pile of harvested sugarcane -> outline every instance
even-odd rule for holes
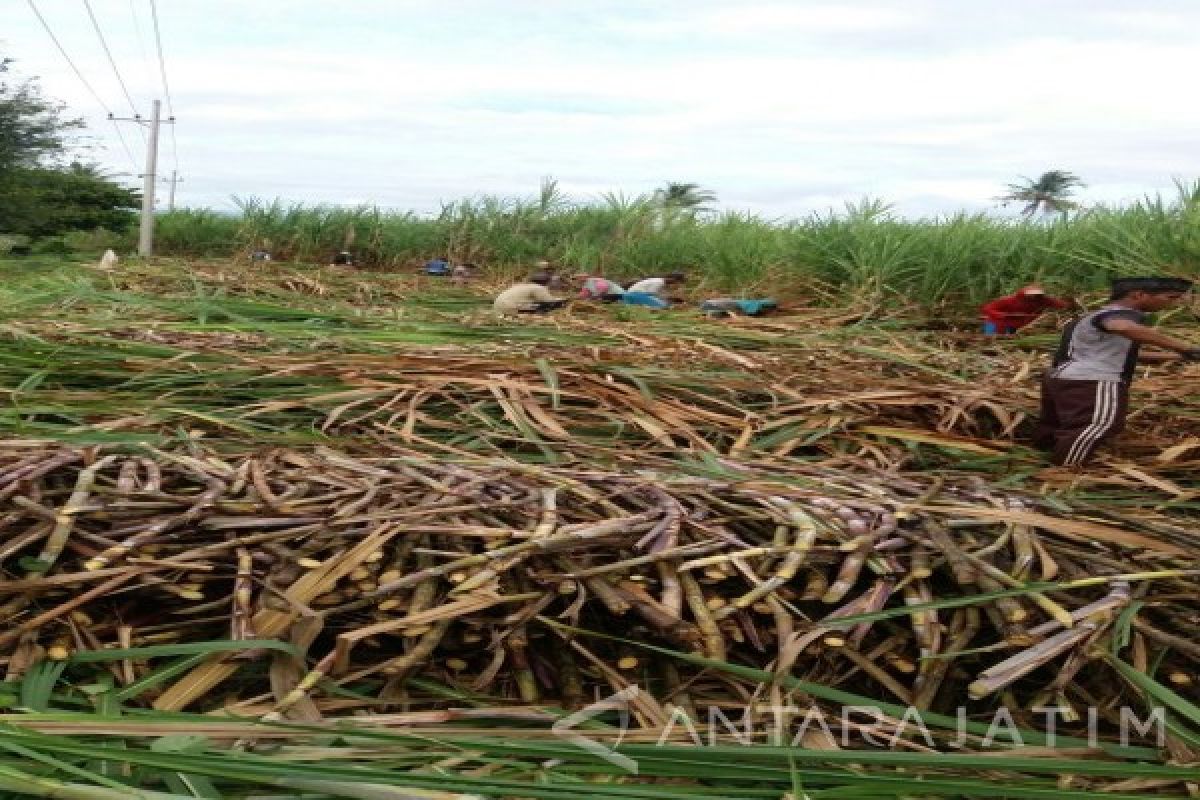
[[[353,711],[455,705],[449,698],[574,709],[633,684],[645,690],[635,708],[641,726],[660,727],[673,707],[701,719],[708,709],[750,706],[756,692],[697,661],[675,661],[639,648],[640,642],[931,710],[1010,708],[1018,717],[1044,705],[1094,709],[1107,724],[1138,695],[1115,665],[1119,657],[1191,694],[1200,651],[1190,640],[1200,582],[1192,539],[1168,523],[1082,517],[975,483],[892,475],[890,479],[814,464],[771,479],[728,460],[721,478],[526,466],[482,459],[435,463],[420,457],[358,458],[327,450],[276,450],[226,461],[204,451],[136,453],[10,441],[0,446],[0,560],[6,630],[0,634],[0,659],[11,682],[46,660],[82,666],[95,651],[229,640],[235,644],[127,697],[132,704],[309,721]],[[117,688],[140,686],[155,664],[133,656],[108,665]]]
[[[65,279],[20,274],[0,290],[0,574],[0,749],[0,790],[91,800],[135,788],[181,797],[463,797],[436,791],[574,800],[582,778],[608,797],[928,797],[1136,797],[1185,787],[1200,749],[1196,625],[1200,396],[1193,366],[1140,373],[1121,453],[1090,473],[1063,476],[1023,442],[1052,336],[984,342],[969,334],[922,330],[917,318],[864,322],[877,308],[814,308],[767,320],[707,320],[686,312],[627,320],[601,305],[519,323],[496,321],[479,298],[289,273],[287,279],[162,264],[148,271]],[[638,780],[552,730],[581,709],[589,736],[638,757]],[[883,711],[872,727],[840,713],[860,704]],[[1007,711],[1026,748],[990,723]],[[1125,722],[1163,711],[1166,732]],[[1058,742],[1046,738],[1046,707],[1057,707]],[[826,714],[827,734],[806,725],[811,708]],[[632,730],[624,730],[612,696],[627,702]],[[911,709],[933,730],[907,724]]]
[[[552,453],[587,463],[611,463],[630,447],[670,459],[682,454],[730,454],[758,459],[862,457],[876,465],[907,468],[941,466],[946,453],[985,462],[984,471],[1040,469],[1039,457],[1023,446],[1052,337],[1036,348],[1011,342],[981,343],[977,337],[880,326],[838,327],[849,318],[835,309],[816,309],[769,320],[710,321],[680,312],[623,324],[604,311],[512,324],[484,316],[414,313],[411,308],[323,309],[246,302],[233,298],[143,296],[94,290],[79,297],[74,284],[40,304],[36,293],[14,294],[11,308],[0,305],[0,380],[11,402],[0,408],[0,433],[15,437],[167,443],[176,438],[204,436],[217,449],[320,443],[368,454],[388,452],[394,442],[436,453],[525,456],[552,460]],[[1139,374],[1124,452],[1139,461],[1139,475],[1116,476],[1141,490],[1183,496],[1179,483],[1200,478],[1200,438],[1188,433],[1200,423],[1200,395],[1193,390],[1197,368],[1155,368]]]

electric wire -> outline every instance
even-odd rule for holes
[[[58,50],[80,81],[109,117],[112,125],[122,148],[133,166],[135,173],[139,169],[137,162],[132,153],[119,126],[112,118],[113,113],[69,55],[38,8],[33,0],[27,0],[27,3]]]
[[[147,51],[145,43],[145,39],[136,6],[136,0],[129,0],[129,8],[133,23],[143,67],[146,73],[147,85],[153,84],[153,71]]]
[[[173,106],[167,78],[156,0],[149,0],[151,10],[160,74],[169,118],[173,123],[174,117]],[[175,168],[178,172],[178,151],[174,124],[170,124],[170,135],[172,150],[172,157]]]
[[[84,6],[114,74],[133,115],[138,117],[138,111],[106,40],[93,9],[90,0],[83,0]],[[139,124],[138,129],[144,141],[146,137],[144,129]]]

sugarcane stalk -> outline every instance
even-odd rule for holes
[[[502,574],[516,567],[532,554],[533,549],[526,548],[503,560],[483,567],[471,578],[452,589],[452,593],[470,592],[488,584],[495,580]],[[557,502],[557,488],[542,490],[542,513],[537,525],[526,542],[526,544],[532,545],[552,537],[558,521]]]
[[[23,482],[31,482],[66,465],[82,460],[83,456],[81,452],[66,450],[46,459],[35,456],[31,458],[28,463],[24,463],[0,476],[0,502],[4,502],[11,496],[19,491]]]
[[[909,616],[918,647],[919,662],[918,677],[930,669],[935,662],[930,658],[939,651],[941,639],[941,628],[936,611],[917,611]],[[903,592],[905,604],[910,606],[926,604],[932,601],[932,592],[926,579],[905,585]]]
[[[435,577],[427,577],[415,587],[409,598],[405,611],[406,615],[412,615],[426,610],[432,607],[437,596],[439,583]],[[433,555],[420,551],[417,555],[416,565],[419,572],[427,570],[433,566]],[[417,635],[409,631],[405,635],[409,638]]]
[[[655,566],[658,574],[660,587],[659,601],[661,605],[668,609],[677,616],[681,615],[684,601],[684,591],[680,580],[680,576],[674,563],[663,561],[658,561]]]
[[[950,658],[926,659],[921,662],[913,688],[912,705],[921,710],[928,710],[942,685],[953,662]],[[946,646],[947,652],[958,652],[967,648],[981,629],[981,615],[979,609],[974,607],[968,607],[955,612]]]
[[[850,590],[857,582],[867,558],[872,549],[873,540],[865,535],[858,538],[858,547],[844,558],[834,579],[820,599],[822,602],[831,604],[841,601]]]
[[[1159,644],[1186,654],[1193,659],[1200,661],[1200,645],[1188,638],[1168,633],[1158,628],[1139,616],[1135,616],[1133,620],[1133,627],[1147,638]]]
[[[529,639],[525,626],[521,625],[516,627],[510,632],[505,641],[514,668],[513,677],[522,701],[528,704],[535,704],[540,702],[541,693],[534,673],[530,666],[528,654]]]
[[[866,658],[853,647],[845,647],[838,650],[839,655],[845,657],[891,693],[902,703],[906,705],[911,705],[911,693],[892,676],[876,664]]]
[[[203,514],[227,488],[225,484],[215,479],[211,479],[206,490],[200,494],[188,510],[178,517],[165,517],[151,524],[139,533],[129,537],[84,563],[84,568],[88,570],[100,569],[127,555],[131,550],[154,539],[168,531],[192,522]]]
[[[420,570],[383,585],[368,596],[376,597],[414,586],[427,579],[444,577],[456,571],[484,565],[492,561],[497,561],[518,555],[526,555],[536,552],[551,552],[562,548],[611,536],[620,533],[628,533],[630,529],[645,523],[649,518],[645,513],[634,517],[606,521],[570,530],[564,529],[557,534],[540,539],[533,539],[482,553],[474,554],[439,565]]]
[[[1095,631],[1070,653],[1056,674],[1048,689],[1056,698],[1065,696],[1066,688],[1075,678],[1084,665],[1094,658],[1094,653],[1090,652],[1095,642],[1104,632],[1103,628],[1098,627]]]
[[[631,604],[602,576],[584,578],[584,585],[605,607],[612,614],[616,616],[624,616],[631,608]],[[584,571],[579,568],[568,557],[558,557],[557,562],[564,572],[573,574]]]
[[[1035,534],[1031,526],[1019,524],[1013,524],[1012,529],[1012,536],[1014,559],[1012,567],[1009,573],[1013,579],[1023,582],[1028,580],[1036,560],[1036,551],[1034,546]]]
[[[627,572],[636,567],[676,559],[680,557],[713,551],[723,546],[721,543],[709,542],[700,542],[678,546],[673,549],[650,553],[621,560],[580,569],[566,574],[574,578],[588,578],[615,572]],[[675,569],[681,571],[686,571],[712,563],[720,563],[736,556],[720,555],[710,562],[707,558],[696,559],[680,563]],[[771,552],[771,548],[758,548],[764,553]],[[758,555],[756,551],[751,555]]]
[[[659,661],[665,690],[663,696],[665,700],[681,710],[693,721],[699,719],[692,697],[686,688],[680,675],[678,668],[674,662],[666,659]]]
[[[582,676],[572,651],[569,647],[561,646],[552,648],[558,669],[558,680],[562,705],[564,709],[575,709],[582,706],[585,695]]]
[[[250,551],[240,547],[237,551],[237,572],[235,576],[231,615],[231,640],[238,641],[256,638],[252,620],[253,610],[252,596],[253,578],[253,561]],[[240,658],[255,658],[263,653],[260,649],[239,653]]]
[[[883,514],[875,526],[871,527],[859,517],[846,509],[840,509],[841,514],[846,520],[847,528],[855,535],[851,552],[843,561],[833,582],[822,597],[822,602],[829,604],[841,601],[857,581],[868,558],[872,554],[876,540],[896,528],[896,518],[890,514]]]
[[[951,540],[945,528],[935,520],[927,518],[924,521],[924,528],[930,537],[936,550],[940,551],[950,568],[954,579],[959,585],[968,586],[975,583],[975,571],[966,557],[964,552]]]
[[[1083,622],[1074,628],[1063,631],[981,672],[968,688],[969,695],[974,699],[978,699],[1003,688],[1088,638],[1100,627],[1095,622]]]
[[[706,657],[720,661],[726,661],[725,638],[717,624],[709,608],[702,588],[691,572],[684,572],[679,574],[680,583],[690,611],[701,634]]]
[[[804,601],[819,601],[829,589],[829,580],[827,574],[821,570],[813,569],[807,572],[805,585],[800,599]]]
[[[783,509],[786,513],[794,533],[792,547],[773,576],[735,599],[729,607],[718,614],[718,618],[722,618],[742,609],[748,608],[761,599],[771,594],[791,581],[804,563],[818,535],[818,529],[816,523],[810,515],[797,505],[784,498],[771,497],[772,504]]]
[[[270,722],[282,720],[295,705],[308,697],[317,684],[326,677],[334,662],[336,654],[332,651],[323,658],[301,679],[299,683],[280,700],[276,704],[272,711],[262,717],[262,722]]]
[[[617,591],[630,605],[633,611],[653,627],[667,635],[682,642],[691,643],[702,638],[696,626],[684,620],[649,594],[641,585],[629,580],[622,580],[615,587]]]
[[[109,455],[100,459],[79,472],[74,489],[64,505],[56,516],[55,525],[36,559],[46,566],[33,571],[38,574],[48,571],[58,559],[75,524],[76,516],[80,510],[86,503],[90,494],[98,472],[115,460],[116,456]]]
[[[128,495],[133,493],[136,488],[138,463],[131,459],[122,462],[119,472],[115,488],[116,493],[120,495]]]
[[[967,555],[972,563],[977,566],[982,576],[980,585],[988,591],[995,591],[1005,587],[1012,588],[1022,588],[1024,584],[1010,575],[978,559],[973,555]],[[1069,627],[1073,623],[1071,614],[1058,603],[1040,592],[1031,592],[1027,596],[1053,618],[1065,627]],[[1012,600],[1016,598],[997,598],[997,604],[1006,607],[1006,616],[1015,623],[1023,620],[1025,616],[1014,616],[1008,613],[1011,604],[999,603],[999,600]],[[989,584],[997,588],[986,588],[985,582]]]
[[[886,577],[877,580],[868,592],[869,598],[860,613],[873,613],[883,609],[895,588],[895,581]],[[855,648],[860,647],[870,630],[873,623],[869,622],[861,622],[853,628],[849,636],[849,643]]]
[[[907,577],[915,581],[923,580],[930,577],[933,573],[928,550],[923,544],[917,544],[912,550],[910,564]]]
[[[440,643],[455,620],[445,619],[432,624],[426,632],[421,635],[409,652],[372,666],[351,673],[337,682],[342,683],[358,680],[368,675],[380,672],[393,678],[403,678],[409,675],[411,671],[426,662]]]

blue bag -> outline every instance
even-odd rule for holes
[[[656,309],[664,309],[669,307],[669,303],[656,295],[648,293],[626,291],[620,298],[620,302],[624,304],[644,307]]]

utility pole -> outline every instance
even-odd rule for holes
[[[158,144],[158,136],[160,124],[161,100],[154,99],[152,109],[152,116],[147,145],[147,155],[145,171],[142,207],[139,234],[138,254],[143,257],[150,257],[153,252],[154,220],[154,197],[157,166]]]
[[[178,183],[183,181],[183,178],[177,175],[177,170],[172,170],[171,176],[168,182],[169,182],[170,186],[168,204],[167,208],[168,212],[175,210],[175,206],[176,188]]]
[[[128,121],[148,125],[147,150],[143,189],[142,209],[140,222],[138,252],[139,256],[148,257],[153,254],[155,192],[157,177],[158,144],[160,127],[164,122],[161,118],[161,100],[155,99],[152,106],[152,115],[149,123],[139,115],[129,118],[118,118],[110,115],[109,119],[120,121]],[[175,123],[173,116],[164,121],[169,124]],[[171,193],[172,204],[174,196],[174,182]]]

